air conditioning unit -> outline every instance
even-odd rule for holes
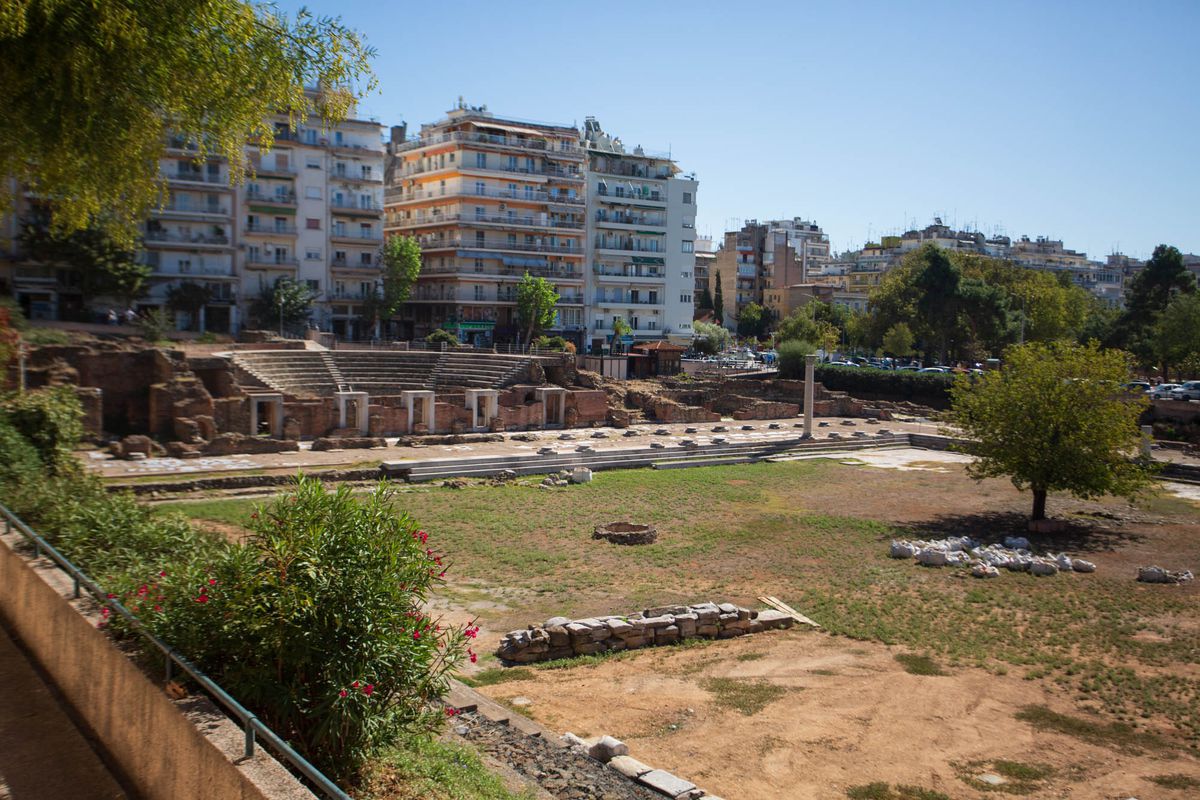
[[[507,206],[505,203],[500,203],[499,206],[499,210],[503,211],[506,210]]]

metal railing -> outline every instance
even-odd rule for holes
[[[216,702],[240,721],[244,732],[244,757],[249,758],[254,755],[256,743],[259,738],[320,790],[326,797],[338,800],[352,800],[348,795],[219,685],[172,648],[146,629],[138,618],[119,601],[100,588],[87,574],[68,559],[4,505],[0,503],[0,514],[4,519],[6,533],[11,534],[14,528],[33,545],[35,558],[48,557],[72,579],[74,598],[80,598],[85,591],[99,604],[109,607],[129,624],[131,629],[157,649],[163,655],[165,680],[171,681],[175,668],[197,683]]]
[[[544,191],[534,191],[527,193],[523,190],[518,191],[487,189],[481,191],[476,188],[464,186],[459,188],[451,187],[437,191],[421,189],[409,190],[390,190],[385,192],[385,200],[389,202],[403,202],[440,197],[484,197],[525,201],[534,201],[564,204],[581,205],[585,204],[585,198],[579,195],[551,194]]]

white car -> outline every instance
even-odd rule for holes
[[[1180,388],[1180,384],[1172,383],[1164,383],[1152,388],[1149,393],[1152,399],[1169,399],[1173,390]]]
[[[917,371],[920,373],[948,373],[950,370],[944,367],[925,367]]]
[[[1187,381],[1177,388],[1172,390],[1170,394],[1172,400],[1200,400],[1200,381]]]

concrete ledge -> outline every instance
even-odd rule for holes
[[[89,729],[108,757],[147,800],[313,800],[314,796],[261,746],[250,760],[243,760],[244,732],[204,697],[195,696],[174,702],[95,625],[100,617],[91,599],[73,599],[73,585],[66,575],[47,559],[29,560],[16,549],[24,540],[18,533],[0,534],[0,614]]]

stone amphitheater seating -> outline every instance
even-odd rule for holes
[[[524,377],[529,367],[530,358],[478,352],[380,351],[244,351],[233,354],[234,364],[247,376],[266,387],[294,396],[330,396],[340,388],[364,391],[373,396],[395,395],[405,390],[429,390],[442,391],[465,388],[503,388]]]

